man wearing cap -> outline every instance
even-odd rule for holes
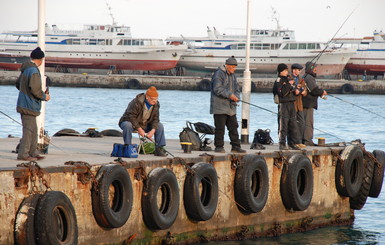
[[[304,118],[302,97],[306,96],[307,94],[307,89],[305,89],[305,81],[299,76],[303,68],[300,64],[296,63],[293,63],[291,67],[293,79],[295,83],[294,84],[296,88],[297,88],[299,92],[296,96],[296,98],[294,104],[296,110],[297,122],[298,122],[299,136],[302,142],[302,136],[306,126]]]
[[[294,80],[288,78],[288,66],[282,63],[277,66],[278,77],[274,85],[274,89],[273,93],[278,95],[279,103],[278,111],[279,121],[279,150],[300,149],[306,147],[300,143],[301,138],[299,134],[298,125],[296,119],[296,112],[294,104],[296,96],[300,92],[296,88],[294,84]],[[286,146],[286,137],[288,142],[288,146]]]
[[[40,72],[38,68],[43,62],[45,55],[43,51],[38,47],[30,53],[31,61],[22,64],[20,69],[21,73],[16,82],[16,87],[19,91],[16,111],[21,114],[21,118],[23,130],[22,138],[19,146],[17,160],[34,161],[44,159],[44,157],[39,155],[38,148],[38,137],[36,117],[40,115],[41,105],[41,101],[50,101],[50,96],[48,92],[42,91],[42,81]]]
[[[126,110],[122,116],[119,121],[119,126],[123,131],[124,144],[132,144],[132,132],[137,131],[140,136],[149,138],[151,139],[155,134],[155,142],[156,146],[154,155],[159,156],[166,156],[167,154],[163,148],[166,144],[163,125],[159,121],[159,111],[160,105],[158,101],[158,94],[157,89],[152,85],[145,93],[141,93],[136,96],[128,105]]]
[[[236,114],[237,101],[238,103],[240,95],[240,90],[234,73],[237,66],[237,60],[232,56],[226,60],[225,64],[217,69],[212,78],[211,87],[210,114],[213,114],[215,127],[215,136],[214,138],[215,152],[225,153],[224,144],[225,125],[227,127],[231,146],[232,144],[231,152],[238,153],[245,153],[246,151],[241,148],[238,130],[238,124]]]
[[[308,61],[305,66],[305,73],[304,78],[307,91],[307,96],[303,97],[304,118],[306,126],[303,134],[302,141],[305,145],[313,146],[314,144],[313,140],[314,114],[314,109],[318,109],[318,97],[322,97],[328,94],[326,91],[318,87],[316,83],[316,77],[317,69],[315,63]]]

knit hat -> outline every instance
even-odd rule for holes
[[[228,65],[232,65],[237,66],[237,61],[234,56],[232,56],[227,59],[225,64]]]
[[[285,70],[286,69],[288,69],[288,66],[286,64],[282,63],[280,63],[277,68],[278,73],[279,73]]]
[[[150,86],[146,92],[146,96],[147,95],[151,97],[158,97],[158,93],[156,87],[152,86],[151,87]]]
[[[312,72],[317,65],[314,63],[310,61],[307,61],[305,67],[307,68],[305,68],[307,73],[308,73]]]
[[[34,59],[41,59],[45,57],[45,56],[44,52],[39,48],[41,47],[38,47],[32,51],[30,55],[31,58]]]

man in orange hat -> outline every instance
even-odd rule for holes
[[[159,111],[160,105],[158,101],[158,94],[157,90],[153,85],[144,93],[140,93],[129,103],[127,108],[123,115],[120,119],[119,126],[123,131],[124,144],[131,144],[132,140],[132,132],[137,131],[140,136],[150,138],[150,139],[155,135],[155,141],[156,147],[154,155],[159,156],[166,156],[167,154],[163,148],[166,144],[163,125],[159,121]]]

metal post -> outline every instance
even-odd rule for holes
[[[243,78],[242,91],[242,100],[248,103],[246,103],[242,102],[242,113],[241,134],[241,143],[245,144],[249,144],[249,125],[250,111],[250,107],[249,102],[250,104],[251,81],[251,73],[249,69],[250,57],[250,41],[251,29],[250,25],[251,15],[251,0],[247,0],[247,28],[246,26],[247,31],[246,36],[247,36],[246,43],[246,53],[245,66],[246,64],[245,70],[243,74],[244,80]]]
[[[45,0],[38,0],[38,45],[41,49],[41,50],[45,52]],[[44,145],[44,138],[45,134],[44,133],[45,111],[45,102],[43,101],[42,103],[40,115],[36,118],[37,122],[38,132],[38,143],[40,146],[40,144]],[[42,64],[39,68],[41,76],[42,84],[42,90],[45,91],[46,89],[45,68],[45,61],[43,58],[43,62]]]

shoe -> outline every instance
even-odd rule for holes
[[[289,149],[296,150],[301,150],[307,147],[305,146],[307,145],[299,144],[294,144],[296,145],[292,145],[288,146],[291,148]]]
[[[236,153],[246,153],[246,150],[241,149],[241,147],[235,146],[237,147],[232,147],[231,152]]]
[[[222,147],[216,147],[214,151],[214,152],[221,153],[225,153],[225,149]]]
[[[255,144],[251,144],[250,149],[254,149],[263,150],[267,148],[262,145],[263,144],[257,143],[253,143]]]
[[[279,144],[279,150],[289,150],[289,147],[287,146],[285,145],[287,144]]]
[[[164,157],[168,155],[164,149],[162,148],[164,147],[156,147],[154,153],[155,156],[159,156]]]
[[[311,142],[307,141],[303,143],[307,146],[315,146],[314,142],[310,141]]]
[[[34,157],[39,161],[40,160],[45,159],[45,156],[38,155]]]
[[[29,156],[27,157],[19,158],[18,156],[17,160],[30,161],[37,161],[38,159],[34,157]]]

